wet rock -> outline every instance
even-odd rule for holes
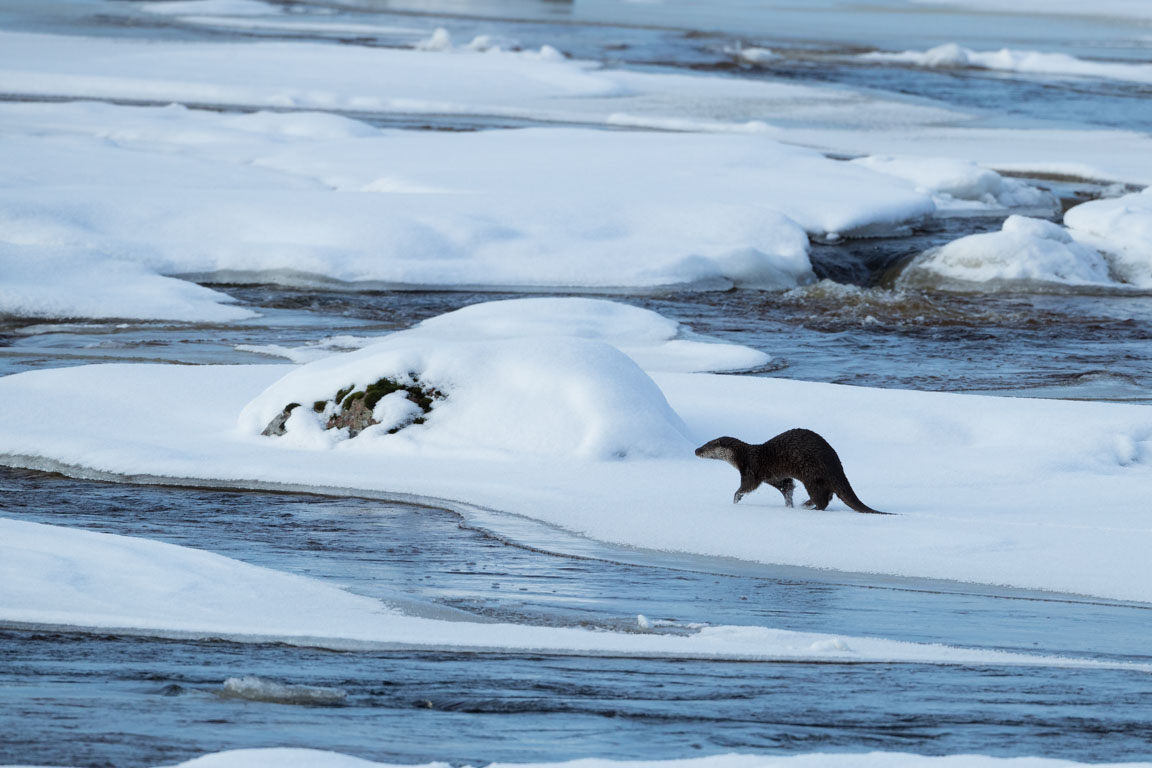
[[[281,436],[285,434],[285,425],[291,413],[295,408],[299,407],[299,403],[290,403],[285,407],[283,411],[274,418],[265,428],[261,434],[264,436]]]

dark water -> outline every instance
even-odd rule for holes
[[[324,651],[290,646],[0,629],[0,762],[135,766],[166,764],[220,749],[270,745],[326,748],[380,760],[459,762],[561,760],[579,757],[666,758],[727,752],[769,752],[897,750],[931,754],[1047,755],[1086,761],[1152,759],[1152,675],[1140,671],[973,665],[754,663],[497,654]],[[925,583],[846,583],[834,574],[797,570],[731,575],[554,555],[518,548],[466,527],[450,512],[365,500],[95,483],[24,470],[0,470],[0,512],[9,517],[191,544],[255,563],[346,584],[354,591],[407,605],[412,611],[549,625],[634,629],[638,612],[681,632],[687,623],[751,624],[1128,662],[1152,661],[1147,639],[1149,607],[1001,590],[937,589]],[[278,683],[344,692],[340,703],[327,706],[225,697],[224,681],[252,676]]]

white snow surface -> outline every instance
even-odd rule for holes
[[[547,337],[560,335],[604,342],[624,352],[646,371],[683,372],[718,372],[745,371],[763,366],[771,360],[770,354],[746,346],[727,343],[694,334],[682,324],[651,311],[620,302],[597,299],[568,297],[554,298],[550,297],[481,302],[424,321],[403,333],[408,337],[418,336],[433,341],[475,341]],[[292,347],[280,345],[238,345],[236,349],[285,358],[295,363],[308,363],[339,353],[359,349],[379,342],[381,338],[340,335]]]
[[[1014,215],[1005,220],[1000,231],[966,236],[925,253],[912,262],[900,277],[901,281],[915,285],[956,290],[981,291],[997,288],[1021,289],[1066,286],[1089,287],[1114,287],[1119,284],[1111,277],[1108,261],[1099,251],[1075,241],[1064,227],[1048,221]]]
[[[1133,768],[1152,765],[1152,763],[1088,764],[1058,759],[1031,757],[1002,758],[978,755],[925,756],[916,754],[887,752],[855,753],[825,753],[816,752],[796,755],[751,755],[731,754],[685,759],[638,761],[633,760],[583,759],[561,763],[492,763],[489,768],[1071,768],[1088,765],[1123,765]],[[180,764],[177,768],[323,768],[376,768],[384,764],[332,752],[305,749],[273,748],[236,750],[211,754]],[[416,768],[448,768],[446,763],[430,763]]]
[[[22,373],[0,379],[0,452],[12,464],[51,462],[120,474],[215,480],[243,485],[264,482],[423,495],[515,513],[606,542],[762,562],[1023,587],[1152,602],[1152,525],[1143,499],[1152,476],[1152,410],[1139,406],[885,390],[718,374],[645,373],[613,348],[592,340],[534,338],[475,343],[474,351],[416,337],[299,367],[103,365]],[[344,440],[335,447],[254,436],[252,430],[284,403],[269,392],[327,395],[350,375],[375,375],[385,364],[404,373],[408,367],[455,376],[461,399],[449,410],[452,395],[437,406],[424,427],[410,427],[391,439]],[[737,473],[725,463],[694,458],[692,447],[724,433],[755,443],[799,425],[818,431],[837,449],[856,492],[866,503],[896,516],[858,515],[835,501],[827,512],[786,509],[775,490],[763,489],[732,505]],[[536,375],[535,355],[555,355],[557,369],[518,406],[516,373]],[[83,402],[83,409],[43,409],[43,402]],[[539,443],[559,423],[558,449]],[[482,431],[513,431],[523,442]],[[247,407],[245,431],[235,421]],[[480,404],[493,404],[494,413],[479,413]],[[622,415],[625,402],[640,412]]]
[[[909,0],[914,3],[937,5],[995,13],[1025,13],[1031,15],[1067,15],[1105,17],[1146,20],[1152,19],[1152,6],[1143,0],[1098,0],[1088,5],[1080,0]]]
[[[995,51],[976,51],[951,42],[924,51],[876,52],[861,54],[861,59],[937,68],[976,68],[1046,75],[1111,79],[1152,84],[1152,65],[1085,60],[1067,54],[1016,50],[1005,48]]]
[[[153,0],[149,2],[135,3],[135,7],[147,12],[166,15],[225,15],[254,16],[279,15],[283,13],[283,8],[261,0]]]
[[[136,108],[81,103],[0,105],[5,127],[0,149],[0,216],[5,240],[26,245],[61,245],[115,254],[167,275],[209,275],[296,283],[323,280],[413,286],[583,287],[597,289],[667,286],[789,288],[812,281],[806,233],[877,231],[931,214],[937,206],[902,180],[759,136],[610,132],[573,129],[532,129],[467,133],[381,131],[348,118],[316,113],[223,115],[176,107]]]
[[[1076,238],[1102,251],[1108,259],[1115,275],[1124,282],[1140,288],[1152,288],[1152,186],[1140,193],[1130,194],[1117,198],[1092,201],[1073,207],[1065,213],[1064,222]]]
[[[436,404],[427,422],[389,436],[381,424],[340,445],[406,455],[465,452],[479,456],[530,456],[593,460],[681,455],[693,447],[684,424],[668,405],[658,387],[631,359],[610,345],[566,336],[486,341],[435,341],[423,335],[395,334],[364,349],[319,360],[288,373],[243,409],[239,419],[241,430],[256,436],[291,402],[306,404],[294,410],[287,426],[289,437],[299,430],[312,437],[320,424],[308,406],[350,386],[359,391],[381,378],[434,387],[448,396]]]
[[[710,626],[689,635],[628,633],[433,619],[405,614],[373,598],[356,595],[320,581],[263,568],[204,551],[143,539],[0,518],[0,620],[24,624],[113,629],[148,634],[270,640],[342,649],[362,647],[447,648],[495,651],[520,651],[767,660],[790,659],[930,663],[1140,667],[1136,665],[1096,663],[1066,658],[747,626]],[[269,681],[236,678],[225,690],[245,697],[332,696],[332,689],[297,690]]]
[[[0,235],[0,316],[59,318],[157,319],[181,321],[224,322],[256,317],[256,312],[228,304],[234,300],[223,293],[185,281],[159,275],[141,264],[77,247],[44,245],[22,245],[5,242]]]
[[[852,161],[872,170],[902,179],[910,183],[917,192],[932,195],[938,210],[1005,208],[1037,208],[1058,210],[1057,200],[1052,194],[1019,180],[1006,177],[972,162],[945,158],[902,156],[868,156]]]

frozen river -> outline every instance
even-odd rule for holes
[[[159,638],[4,625],[0,634],[0,764],[153,767],[238,747],[301,746],[396,762],[558,761],[588,757],[677,758],[716,754],[895,751],[934,755],[1044,756],[1089,762],[1152,761],[1152,686],[1147,671],[1050,665],[770,662],[366,650],[339,652],[278,644]],[[490,531],[446,510],[371,499],[101,482],[0,467],[0,516],[171,542],[340,585],[424,616],[639,632],[644,615],[663,632],[688,632],[701,625],[752,625],[1121,663],[1152,663],[1152,607],[1060,594],[771,566],[614,548],[494,516]],[[441,26],[460,42],[478,35],[504,35],[529,49],[553,44],[570,56],[648,72],[698,72],[850,88],[910,105],[956,108],[991,126],[1020,129],[1038,124],[1147,132],[1152,126],[1148,83],[886,65],[855,58],[869,49],[921,50],[952,41],[973,48],[1039,49],[1116,64],[1152,62],[1152,27],[1096,16],[1052,15],[1041,21],[1009,8],[995,19],[958,8],[898,2],[551,2],[530,0],[303,2],[270,21],[188,20],[119,2],[0,0],[0,27],[8,31],[201,42],[276,39],[375,47],[408,46]],[[1006,212],[930,218],[875,239],[813,241],[810,253],[818,284],[785,292],[656,290],[613,293],[612,298],[659,312],[704,335],[761,349],[773,360],[750,374],[875,387],[1152,404],[1152,308],[1147,293],[1072,291],[958,294],[892,287],[895,275],[916,254],[968,234],[999,230]],[[104,362],[203,364],[281,362],[299,348],[337,338],[382,335],[473,303],[525,295],[505,290],[392,290],[319,280],[313,285],[271,285],[256,276],[196,275],[261,316],[227,324],[0,318],[0,374]],[[529,116],[336,111],[378,126],[457,133],[557,123]],[[1032,175],[1065,206],[1134,189],[1104,180]],[[726,48],[770,46],[779,56],[769,71],[737,62]],[[772,117],[784,129],[829,129],[816,114]],[[0,82],[0,101],[67,101],[59,93],[7,93]],[[188,106],[239,113],[259,108],[207,102]],[[111,103],[161,105],[168,100],[136,95]]]
[[[328,651],[274,644],[158,639],[100,634],[0,629],[0,763],[142,766],[176,763],[207,751],[272,745],[326,748],[386,762],[552,761],[595,756],[647,759],[725,753],[889,750],[933,754],[1039,755],[1092,762],[1105,752],[1114,760],[1148,760],[1152,742],[1152,696],[1146,671],[907,663],[761,663],[480,653]],[[670,564],[667,556],[601,547],[595,559],[519,548],[463,525],[454,513],[367,500],[107,484],[18,470],[0,470],[6,516],[193,545],[264,566],[334,581],[424,614],[636,631],[638,613],[674,632],[693,624],[754,624],[1125,662],[1148,662],[1149,606],[935,582],[873,578],[700,559]],[[268,684],[299,686],[290,695]]]

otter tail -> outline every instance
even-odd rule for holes
[[[833,489],[837,496],[850,508],[856,512],[861,513],[885,515],[890,515],[894,513],[883,512],[872,508],[863,503],[854,492],[846,477],[842,475],[839,481]]]

